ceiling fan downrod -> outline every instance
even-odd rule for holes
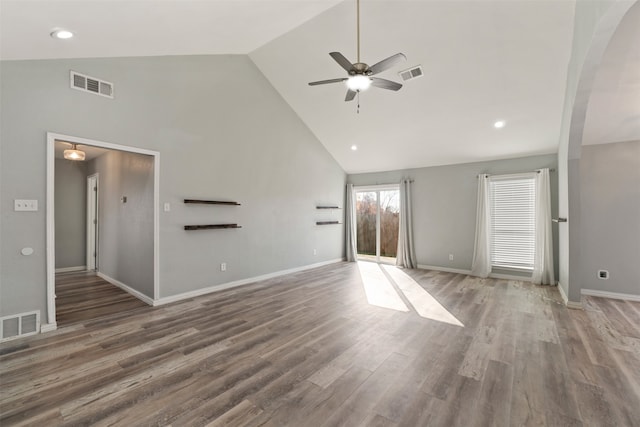
[[[357,30],[357,63],[360,63],[360,0],[356,0],[357,8],[357,26],[356,24]]]

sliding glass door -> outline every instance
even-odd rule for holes
[[[399,221],[399,188],[395,186],[375,186],[377,187],[356,188],[356,218],[358,259],[389,263],[395,263],[398,239]]]

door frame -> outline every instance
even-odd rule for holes
[[[400,184],[382,184],[380,185],[372,185],[354,186],[353,189],[355,198],[354,199],[354,205],[356,202],[358,192],[376,192],[377,196],[376,197],[377,206],[376,215],[376,251],[375,262],[380,263],[380,252],[381,248],[380,237],[381,233],[380,202],[380,191],[400,191]],[[357,228],[357,214],[356,216],[356,230]],[[356,252],[356,258],[358,258],[358,254]],[[399,203],[403,202],[400,199]]]
[[[92,271],[98,269],[98,259],[99,219],[99,173],[95,173],[87,176],[87,192],[86,241],[86,269]]]
[[[159,190],[160,176],[160,153],[156,151],[95,140],[50,132],[47,132],[46,141],[46,238],[46,263],[47,315],[47,324],[43,325],[40,331],[44,332],[56,329],[55,280],[55,141],[60,140],[76,144],[92,146],[152,156],[154,160],[154,244],[153,268],[154,274],[154,301],[159,298]]]

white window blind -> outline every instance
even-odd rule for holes
[[[533,177],[511,178],[504,178],[496,177],[491,179],[489,187],[490,195],[492,237],[491,242],[491,263],[493,267],[523,269],[533,269],[535,246],[535,181]]]

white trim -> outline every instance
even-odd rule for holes
[[[83,138],[50,132],[46,133],[46,151],[47,155],[46,172],[46,264],[47,272],[46,276],[47,300],[47,323],[56,325],[55,288],[55,209],[54,203],[55,199],[55,141],[60,140],[78,144],[87,145],[128,152],[148,155],[154,157],[154,277],[154,299],[158,299],[160,286],[159,281],[159,205],[160,167],[160,153],[156,151]]]
[[[581,291],[581,295],[607,298],[623,300],[630,301],[640,302],[640,295],[613,292],[587,289],[582,288]]]
[[[155,305],[154,304],[154,300],[138,291],[123,283],[105,274],[100,272],[96,272],[97,276],[114,285],[118,287],[140,300],[151,306]]]
[[[507,180],[530,179],[535,178],[537,172],[536,171],[532,172],[528,172],[508,174],[500,174],[492,175],[488,174],[488,179],[491,181]]]
[[[354,191],[374,191],[395,190],[399,190],[400,186],[399,182],[396,184],[389,184],[367,185],[363,185],[361,186],[353,185]]]
[[[280,271],[275,272],[249,278],[226,283],[170,296],[157,299],[153,301],[153,306],[159,306],[199,296],[219,291],[237,287],[285,275],[307,270],[345,261],[343,258],[331,260]]]
[[[436,266],[428,265],[424,265],[418,264],[418,268],[420,269],[431,270],[447,272],[454,273],[469,275],[471,275],[471,270],[468,270],[452,268]]]
[[[47,307],[47,323],[56,325],[55,290],[55,210],[54,206],[55,194],[55,138],[53,133],[47,133],[46,156],[47,161],[46,166],[46,271]]]
[[[425,265],[419,264],[417,268],[422,269],[440,271],[460,274],[471,275],[471,270],[460,269],[429,265]],[[513,275],[490,273],[489,278],[501,279],[510,280],[515,280],[527,282],[531,282],[531,277]]]
[[[354,197],[354,203],[356,202],[358,192],[376,192],[376,249],[375,262],[381,263],[381,212],[380,203],[381,205],[380,194],[381,191],[394,191],[398,192],[398,197],[400,193],[400,184],[369,185],[361,186],[353,186]],[[353,225],[357,227],[357,219],[355,224]],[[356,254],[357,258],[360,256]],[[355,204],[354,205],[355,210]]]
[[[489,273],[489,278],[501,279],[510,280],[514,280],[526,282],[530,282],[532,281],[531,277],[505,274],[495,273]]]
[[[69,272],[84,271],[86,270],[86,266],[82,265],[84,266],[75,266],[71,267],[57,268],[55,269],[55,273],[64,273]]]
[[[566,306],[568,302],[568,297],[565,292],[560,282],[558,280],[558,289],[560,293],[562,299],[565,304]]]
[[[51,332],[57,330],[57,324],[55,323],[47,323],[45,324],[41,324],[40,331],[40,333],[44,333]]]
[[[557,288],[566,307],[572,309],[583,309],[582,303],[580,302],[569,301],[567,296],[560,282],[558,282]]]
[[[154,254],[153,268],[154,272],[154,287],[153,300],[158,299],[160,294],[160,224],[160,153],[156,151],[154,159],[154,244],[153,248]]]

